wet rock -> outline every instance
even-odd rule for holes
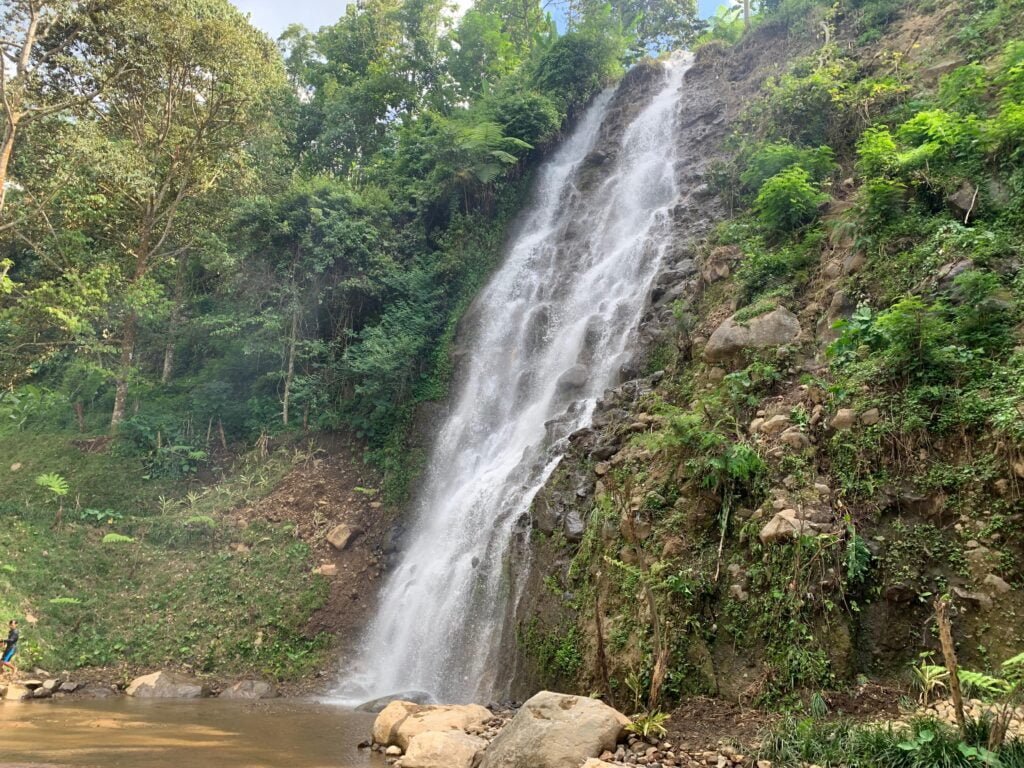
[[[580,542],[582,539],[586,530],[586,525],[580,515],[578,510],[571,508],[565,518],[563,528],[567,540],[571,542]]]
[[[482,725],[492,718],[490,710],[478,705],[419,705],[412,702],[399,700],[390,702],[380,713],[373,724],[373,737],[375,742],[386,745],[395,745],[406,751],[411,740],[417,735],[431,731],[462,731],[473,725]]]
[[[230,686],[220,693],[218,698],[233,700],[253,700],[273,698],[277,696],[275,689],[268,682],[257,680],[242,680]]]
[[[422,705],[436,704],[436,700],[430,693],[414,690],[408,690],[394,693],[365,702],[354,708],[357,712],[380,713],[392,702],[399,701]]]
[[[473,768],[479,754],[487,745],[487,741],[483,738],[458,731],[430,731],[418,735],[411,740],[402,763],[403,768]]]
[[[135,678],[129,685],[126,690],[127,695],[137,698],[163,698],[184,699],[199,698],[205,695],[207,691],[201,683],[190,677],[178,673],[159,671],[154,673]]]
[[[72,681],[66,681],[61,683],[58,689],[60,693],[68,693],[68,694],[76,692],[80,687],[79,683]]]
[[[575,365],[563,373],[558,380],[556,386],[560,392],[564,392],[578,389],[586,385],[589,377],[589,369],[583,365]]]
[[[703,359],[708,362],[717,362],[727,360],[748,349],[760,349],[779,346],[790,343],[796,340],[801,330],[799,320],[786,308],[780,307],[768,313],[740,322],[731,317],[724,321],[713,333],[703,350]]]
[[[53,691],[44,687],[40,687],[32,690],[32,698],[37,699],[44,699],[52,697]]]
[[[629,721],[625,716],[598,700],[543,691],[526,702],[513,719],[496,738],[485,753],[480,768],[578,768],[589,758],[597,757],[604,751],[613,749],[624,733]]]
[[[22,684],[14,683],[9,683],[3,697],[3,699],[7,701],[20,701],[31,696],[32,694],[31,690]]]
[[[327,541],[336,551],[344,551],[361,532],[360,529],[347,523],[341,523],[333,528],[327,535]]]

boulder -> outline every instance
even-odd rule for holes
[[[53,695],[53,691],[44,687],[40,687],[32,690],[32,698],[38,699],[42,699],[51,698]]]
[[[1005,580],[998,576],[990,573],[984,578],[983,583],[989,592],[997,594],[1004,594],[1011,591],[1012,587]]]
[[[20,701],[31,696],[31,690],[23,685],[16,683],[9,683],[3,697],[7,701]]]
[[[780,414],[771,417],[766,420],[759,426],[759,430],[762,434],[769,435],[773,435],[784,431],[790,424],[790,420],[788,416]]]
[[[882,418],[878,408],[872,408],[863,412],[860,416],[860,423],[866,426],[870,426],[878,424]]]
[[[205,688],[201,683],[190,677],[176,673],[163,671],[153,673],[135,678],[129,685],[125,691],[127,695],[137,698],[159,698],[184,699],[199,698],[206,694]]]
[[[27,679],[21,681],[21,685],[30,690],[34,690],[43,686],[43,681],[40,679]]]
[[[796,340],[801,330],[800,323],[796,316],[784,307],[778,307],[770,312],[741,322],[734,319],[735,315],[727,319],[713,332],[703,351],[703,357],[706,362],[725,361],[748,349],[761,349],[789,344]]]
[[[486,739],[459,731],[428,731],[415,736],[411,741],[402,762],[403,768],[473,768],[479,753],[487,747]]]
[[[341,523],[333,528],[327,535],[327,541],[336,551],[342,551],[362,532],[356,527],[345,523]]]
[[[78,690],[80,686],[79,683],[71,681],[64,681],[59,687],[59,692],[64,693],[73,693]]]
[[[273,686],[264,681],[258,680],[242,680],[230,686],[221,692],[218,697],[222,699],[249,700],[275,698],[277,694]]]
[[[946,200],[953,213],[967,224],[971,216],[975,212],[978,196],[978,188],[969,182],[965,180],[955,192],[947,196]]]
[[[780,437],[780,441],[785,445],[795,450],[804,450],[810,447],[810,440],[798,427],[791,427],[784,432]]]
[[[396,700],[387,705],[379,714],[373,725],[373,740],[379,744],[399,746],[404,752],[415,736],[430,731],[462,731],[471,726],[482,725],[492,718],[490,710],[478,705],[419,705],[412,702]]]
[[[383,696],[363,703],[355,707],[355,711],[372,713],[376,714],[381,712],[391,703],[395,701],[400,701],[423,705],[426,704],[436,704],[436,701],[432,695],[423,691],[409,690]]]
[[[526,702],[513,719],[494,740],[485,753],[480,768],[578,768],[587,760],[614,748],[630,721],[624,715],[595,699],[542,691]]]
[[[761,530],[759,537],[763,545],[768,545],[788,541],[806,535],[810,536],[829,530],[828,524],[817,523],[804,519],[793,509],[786,509],[777,513]]]
[[[561,392],[569,391],[581,388],[586,385],[590,373],[588,368],[581,364],[577,364],[565,371],[559,378],[556,384],[558,390]]]
[[[857,417],[856,410],[845,408],[837,411],[830,423],[832,429],[839,431],[852,428],[857,423]]]

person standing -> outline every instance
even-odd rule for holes
[[[5,642],[5,647],[3,655],[0,661],[0,668],[10,668],[14,674],[17,674],[17,669],[11,661],[18,649],[18,643],[20,638],[20,634],[17,628],[17,622],[12,619],[9,623],[9,632]]]

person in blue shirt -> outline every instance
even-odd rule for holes
[[[9,668],[17,675],[17,669],[11,661],[18,649],[18,643],[20,638],[20,634],[17,628],[17,622],[12,619],[9,623],[9,632],[5,642],[5,647],[0,664],[0,668]]]

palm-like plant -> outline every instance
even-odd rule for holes
[[[68,483],[62,476],[57,473],[45,473],[35,477],[35,483],[46,490],[57,503],[57,510],[55,520],[54,527],[58,528],[62,525],[63,505],[64,498],[69,492],[70,488]]]

